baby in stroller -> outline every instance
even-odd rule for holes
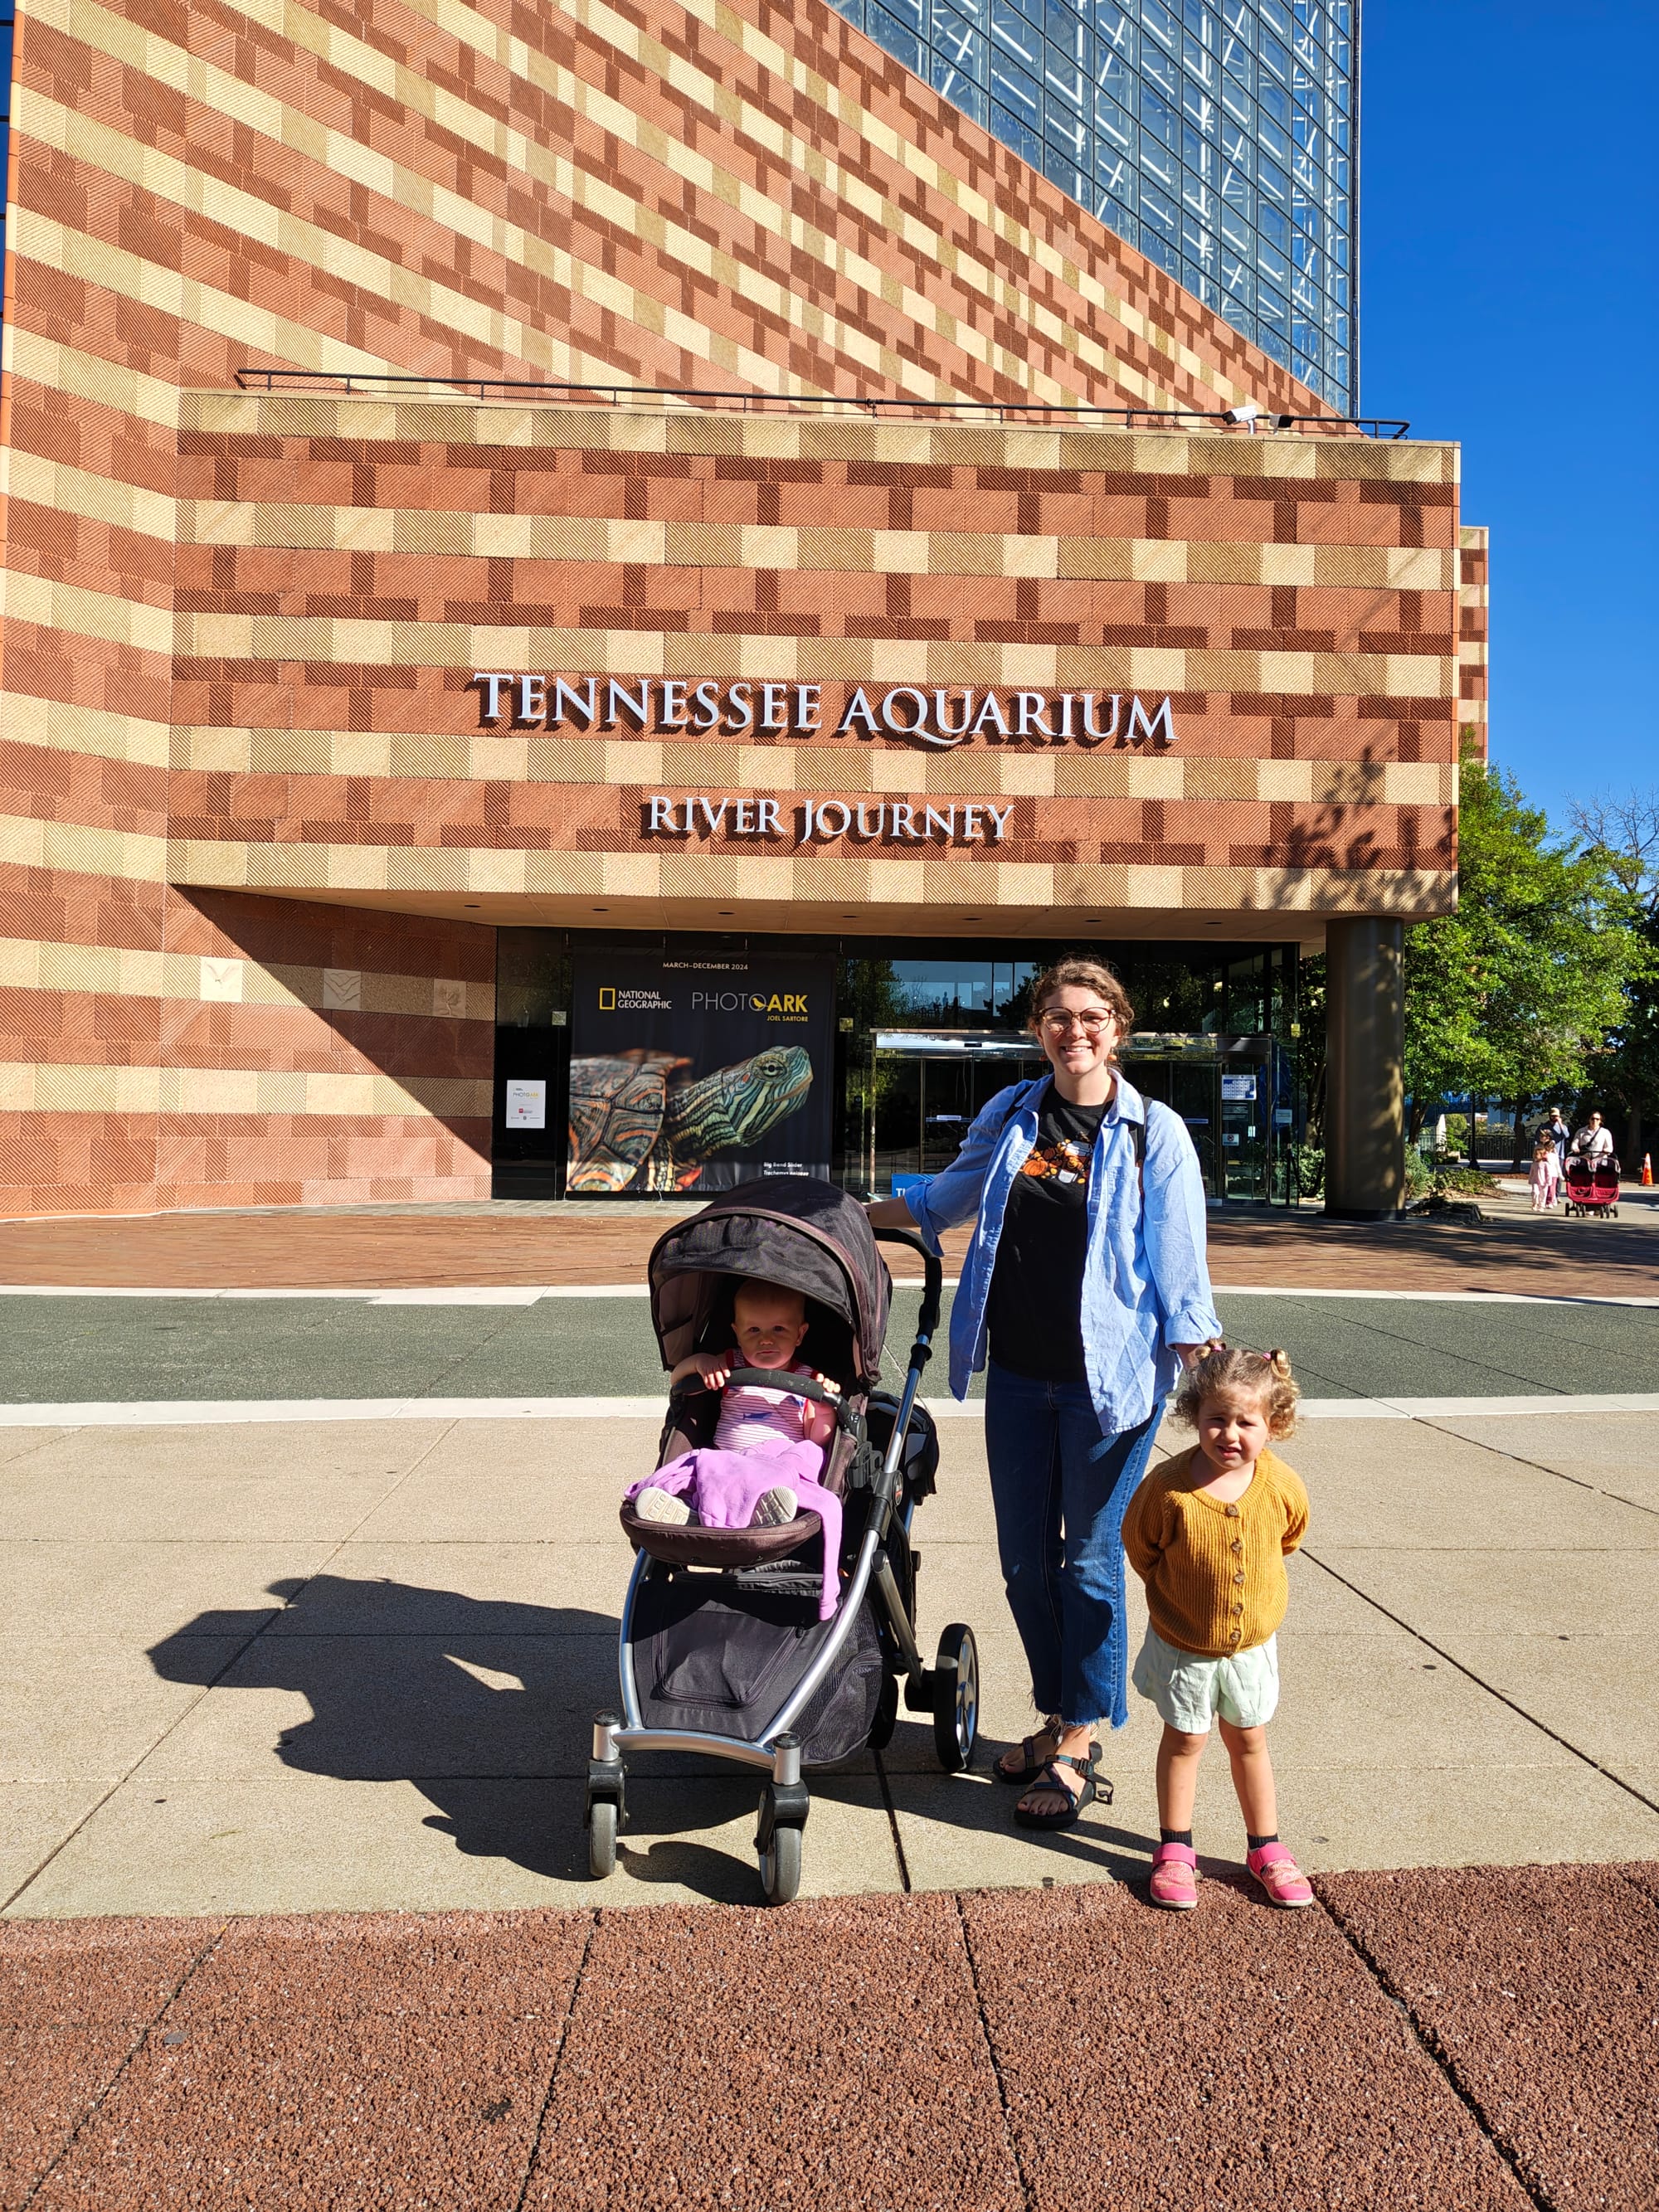
[[[641,1519],[668,1525],[699,1524],[730,1528],[781,1526],[795,1519],[805,1488],[817,1508],[825,1447],[836,1431],[835,1408],[788,1390],[729,1382],[733,1370],[744,1368],[804,1375],[832,1392],[836,1384],[793,1359],[810,1325],[803,1293],[755,1278],[744,1278],[732,1297],[734,1346],[730,1352],[693,1353],[679,1362],[672,1371],[671,1389],[695,1379],[721,1395],[712,1449],[685,1452],[633,1486],[629,1494]]]

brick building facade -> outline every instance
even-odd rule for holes
[[[47,0],[18,24],[5,276],[0,836],[0,1206],[12,1212],[482,1196],[490,1189],[498,929],[803,933],[864,938],[1321,940],[1328,916],[1395,921],[1450,902],[1459,728],[1484,715],[1485,536],[1460,523],[1455,448],[1340,434],[1067,418],[1064,408],[1326,412],[1276,367],[825,6],[418,4]],[[484,715],[487,672],[623,682],[816,688],[818,725],[698,732],[672,710],[596,727]],[[651,830],[648,803],[716,791],[866,805],[996,803],[997,841],[852,836],[796,843]],[[1026,729],[944,747],[842,718],[860,685],[962,700],[1036,694]],[[1175,743],[1060,738],[1059,697],[1169,704]],[[636,392],[752,393],[758,412]],[[386,378],[512,380],[483,394]],[[875,421],[830,401],[916,402]],[[545,386],[636,387],[631,403]]]

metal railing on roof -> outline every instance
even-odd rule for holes
[[[1133,428],[1213,428],[1244,434],[1279,431],[1399,440],[1408,434],[1408,420],[1282,412],[1246,404],[1229,410],[1205,410],[1098,405],[1071,401],[941,399],[837,394],[772,394],[756,391],[418,374],[386,371],[330,371],[280,368],[238,369],[235,381],[243,390],[371,395],[387,387],[456,392],[482,401],[538,398],[616,408],[655,403],[696,410],[764,414],[809,413],[919,421],[965,420],[1038,426],[1099,423]]]

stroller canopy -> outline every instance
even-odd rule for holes
[[[891,1283],[863,1207],[835,1186],[813,1177],[774,1176],[754,1181],[722,1194],[696,1216],[665,1232],[650,1255],[649,1279],[653,1318],[665,1370],[704,1345],[705,1332],[718,1321],[729,1321],[735,1279],[750,1276],[800,1291],[808,1300],[812,1325],[799,1356],[849,1389],[867,1389],[878,1380]]]

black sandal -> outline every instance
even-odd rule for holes
[[[1048,1765],[1048,1759],[1037,1759],[1036,1754],[1038,1735],[1028,1735],[1022,1739],[1020,1748],[1024,1760],[1022,1767],[1016,1771],[1006,1770],[1000,1759],[994,1762],[991,1770],[995,1779],[1000,1783],[1023,1788],[1029,1786]],[[1101,1744],[1092,1740],[1090,1746],[1090,1764],[1097,1760],[1101,1754]],[[1046,1729],[1038,1734],[1050,1733]]]
[[[1015,1820],[1023,1826],[1041,1830],[1059,1830],[1074,1825],[1098,1793],[1093,1768],[1099,1751],[1092,1744],[1087,1759],[1058,1753],[1045,1764],[1030,1786],[1029,1795],[1047,1788],[1072,1800],[1066,1808],[1056,1813],[1038,1813],[1016,1804]],[[1074,1797],[1057,1770],[1062,1765],[1071,1767],[1083,1778],[1083,1786]]]

